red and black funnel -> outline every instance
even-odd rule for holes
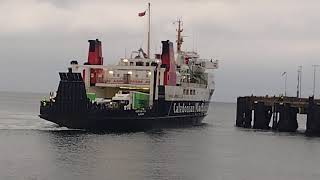
[[[88,64],[91,65],[103,65],[102,48],[101,40],[100,42],[97,38],[96,40],[91,40],[87,41],[89,42],[89,47],[88,60]]]
[[[161,56],[162,66],[166,68],[166,69],[164,73],[164,85],[167,85],[176,86],[176,67],[175,63],[174,54],[173,43],[168,40],[166,41],[162,41],[162,54]]]

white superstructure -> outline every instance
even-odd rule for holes
[[[162,55],[158,54],[154,58],[150,58],[140,49],[132,53],[131,58],[123,58],[115,65],[102,65],[103,60],[101,50],[101,42],[97,40],[91,40],[90,45],[88,62],[83,65],[76,63],[71,63],[71,68],[73,72],[81,72],[84,80],[87,92],[94,93],[97,98],[110,100],[111,103],[116,98],[122,97],[127,103],[128,95],[122,96],[118,94],[130,94],[130,92],[139,92],[148,94],[149,102],[147,108],[152,108],[154,102],[159,100],[159,87],[163,86],[165,90],[164,97],[165,101],[178,101],[193,102],[198,101],[205,102],[210,100],[215,88],[213,70],[218,68],[218,60],[201,59],[199,55],[195,52],[186,52],[181,50],[181,46],[183,41],[181,34],[180,20],[179,24],[177,46],[177,55],[173,54],[172,42],[166,41],[162,42],[164,47]],[[126,105],[127,110],[131,107]]]

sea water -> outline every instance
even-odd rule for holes
[[[193,180],[197,179],[220,180],[263,180],[286,179],[290,180],[313,179],[320,179],[320,138],[309,138],[303,135],[302,130],[297,133],[277,133],[269,131],[260,131],[244,129],[234,127],[235,121],[236,105],[232,103],[223,103],[213,102],[210,106],[209,113],[202,126],[189,128],[159,129],[142,132],[124,133],[94,133],[64,128],[38,118],[39,110],[39,101],[43,98],[44,94],[1,92],[0,97],[0,179],[7,180],[25,179],[30,180],[77,180],[128,179],[132,180],[151,179],[170,179]],[[305,120],[298,123],[303,126]]]

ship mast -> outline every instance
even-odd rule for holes
[[[181,48],[183,41],[183,36],[181,34],[183,31],[182,27],[182,23],[181,19],[178,19],[177,23],[178,22],[177,37],[176,44],[177,42],[177,51],[178,53],[181,52]]]
[[[150,8],[150,3],[148,3],[148,35],[147,50],[147,57],[150,58],[150,26],[151,20],[150,13],[151,15],[150,11],[151,13]]]

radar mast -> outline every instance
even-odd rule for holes
[[[177,47],[177,53],[180,53],[181,52],[181,48],[183,41],[184,43],[183,39],[183,36],[181,34],[183,31],[182,27],[183,23],[182,23],[181,19],[178,19],[177,21],[178,25],[177,34],[177,41],[176,39]]]

